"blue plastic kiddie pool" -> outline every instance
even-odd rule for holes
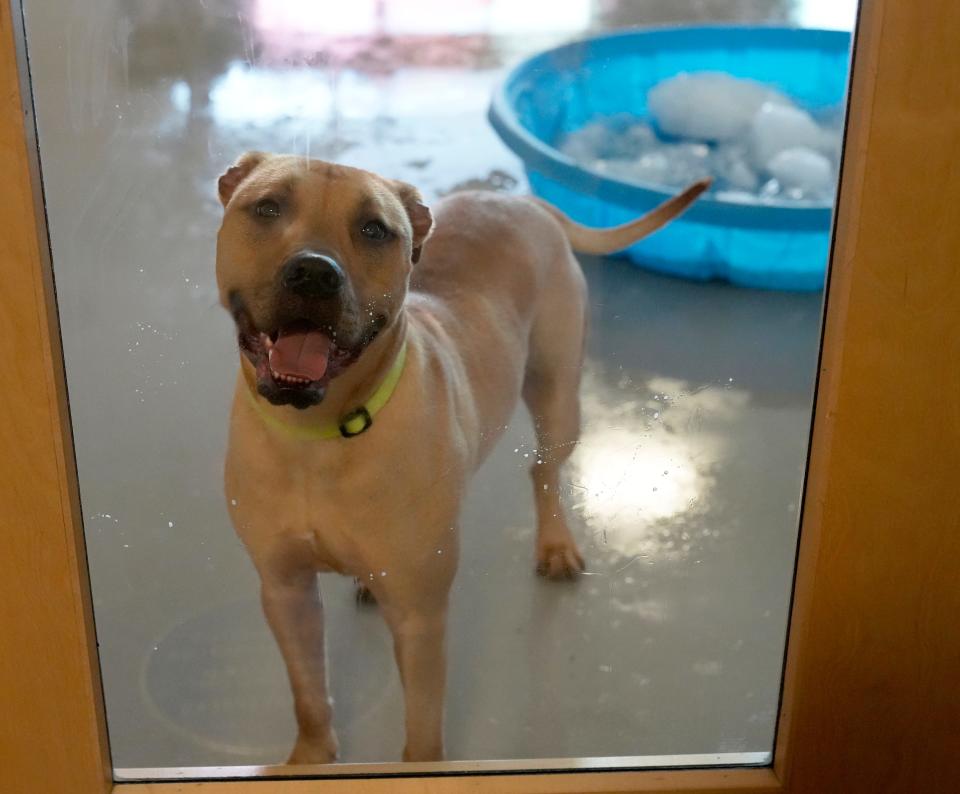
[[[647,116],[646,99],[649,88],[681,72],[720,71],[769,84],[812,112],[838,106],[845,98],[849,65],[850,33],[791,28],[710,26],[639,30],[587,39],[548,50],[521,63],[508,76],[493,97],[489,115],[492,125],[508,146],[523,159],[532,190],[580,222],[595,226],[611,226],[629,221],[670,197],[677,189],[620,180],[581,166],[554,147],[564,135],[598,118],[628,112],[640,118]],[[646,268],[695,280],[724,279],[738,285],[780,290],[817,290],[823,287],[828,251],[832,209],[828,206],[794,205],[787,203],[744,204],[720,200],[708,194],[700,198],[684,216],[624,252],[632,261]]]

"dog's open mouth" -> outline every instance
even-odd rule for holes
[[[238,318],[240,348],[255,367],[258,392],[273,404],[307,408],[322,401],[329,381],[347,366],[353,358],[352,352],[339,348],[335,341],[335,332],[306,321],[297,321],[266,332],[255,329],[248,318]]]
[[[327,372],[334,346],[331,338],[318,329],[300,324],[292,328],[279,329],[274,336],[261,333],[261,342],[267,353],[267,361],[270,374],[276,382],[294,388],[307,386],[311,383],[321,381]]]
[[[230,309],[236,324],[240,350],[255,368],[257,392],[274,405],[290,405],[302,410],[321,402],[331,381],[354,363],[387,324],[387,315],[375,313],[370,322],[358,332],[352,328],[349,318],[335,317],[330,320],[297,316],[280,319],[274,326],[258,327],[238,293],[231,293],[229,301]]]

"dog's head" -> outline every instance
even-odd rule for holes
[[[321,402],[329,382],[353,363],[376,336],[393,323],[401,311],[411,270],[432,227],[432,216],[414,187],[353,168],[299,157],[248,152],[219,178],[218,189],[225,211],[217,242],[216,272],[221,302],[231,313],[237,325],[240,348],[255,370],[258,392],[273,404],[305,408]]]

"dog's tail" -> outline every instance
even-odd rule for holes
[[[701,179],[666,201],[638,219],[616,227],[600,229],[585,226],[573,221],[559,210],[541,199],[532,199],[549,212],[561,225],[571,246],[575,251],[586,254],[602,255],[617,252],[622,250],[662,227],[685,211],[711,184],[711,179]]]

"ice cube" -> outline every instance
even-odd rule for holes
[[[760,107],[765,103],[787,106],[792,104],[789,99],[770,88],[754,81],[736,78],[729,74],[714,72],[682,73],[659,83],[648,92],[648,107],[659,128],[670,135],[709,141],[729,141],[743,134]]]
[[[601,155],[608,159],[633,159],[638,158],[645,152],[659,145],[657,137],[650,125],[644,123],[636,122],[619,129],[615,128],[606,142],[606,146]]]
[[[787,193],[789,197],[797,199],[825,199],[831,195],[836,180],[833,168],[828,158],[819,152],[803,147],[794,147],[780,152],[771,159],[766,169]]]
[[[632,178],[639,181],[650,182],[668,186],[683,186],[710,175],[709,160],[709,147],[703,144],[685,142],[660,144],[658,148],[649,151],[642,155],[628,171]]]
[[[645,153],[635,160],[627,160],[611,161],[610,174],[618,178],[643,183],[666,184],[670,177],[671,163],[669,158],[663,150],[656,150]]]
[[[711,169],[723,188],[731,188],[737,191],[755,191],[759,183],[759,179],[748,159],[747,149],[744,145],[734,144],[721,144],[714,150],[711,160]]]
[[[591,170],[606,174],[607,173],[612,173],[612,169],[616,168],[615,164],[618,161],[613,161],[600,158],[592,158],[578,161],[580,165],[584,166]]]
[[[755,204],[759,201],[756,192],[739,190],[722,190],[716,192],[715,196],[718,200],[742,204]]]
[[[757,167],[765,167],[776,154],[787,149],[798,147],[813,149],[820,149],[825,144],[824,133],[808,113],[795,107],[789,107],[773,103],[764,103],[756,113],[751,122],[748,137],[751,155]]]
[[[699,164],[705,164],[710,152],[710,147],[703,143],[691,142],[683,142],[675,144],[667,144],[667,148],[674,152],[677,156]]]
[[[655,132],[649,124],[643,123],[632,124],[623,134],[622,139],[624,148],[635,155],[640,153],[647,149],[657,146],[659,142]]]
[[[559,145],[560,151],[578,163],[586,164],[598,159],[612,160],[637,158],[646,150],[657,145],[658,141],[655,133],[649,125],[638,121],[632,116],[624,118],[622,114],[608,119],[593,122],[566,135]]]
[[[777,179],[773,178],[764,183],[760,189],[758,195],[763,200],[778,199],[781,195],[781,186]]]
[[[560,143],[558,149],[576,162],[585,163],[603,156],[609,147],[613,133],[608,126],[600,122],[594,122],[566,135]]]
[[[710,159],[710,147],[701,143],[686,143],[669,144],[665,147],[666,153],[672,164],[671,174],[672,178],[667,184],[678,186],[684,186],[695,181],[711,176]]]

